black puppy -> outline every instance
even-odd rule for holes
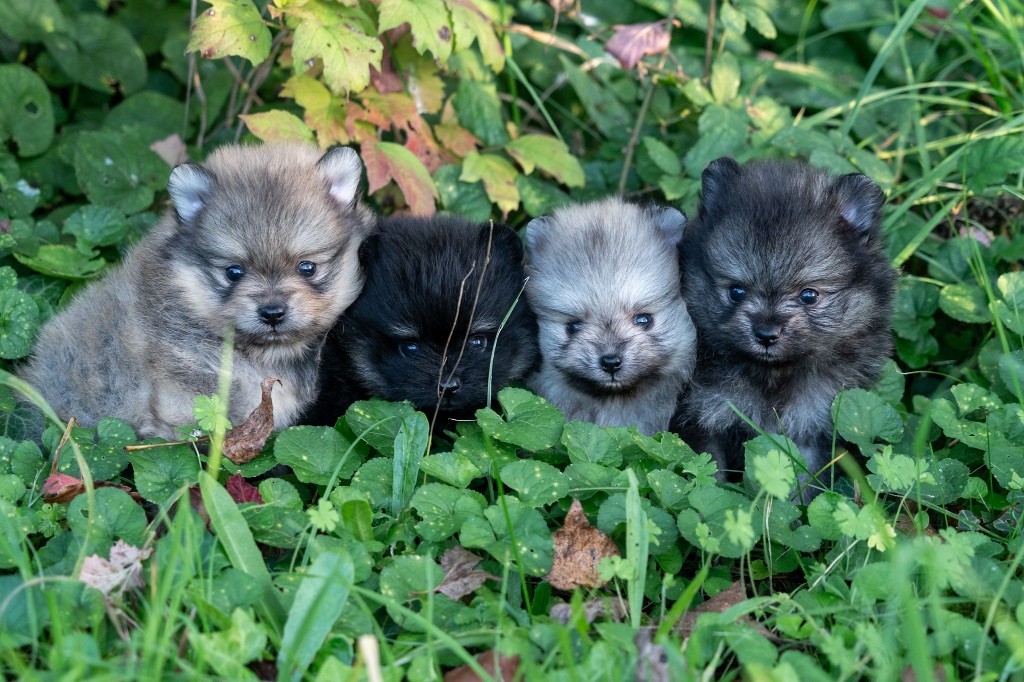
[[[358,256],[366,278],[362,293],[329,334],[324,352],[319,398],[306,417],[306,423],[333,424],[354,400],[378,397],[393,401],[408,400],[442,428],[449,419],[473,418],[475,411],[488,405],[488,376],[493,396],[511,382],[522,378],[538,364],[536,320],[521,292],[524,282],[523,249],[515,232],[508,225],[478,224],[454,216],[436,216],[428,218],[394,217],[381,221],[378,233],[363,242]]]

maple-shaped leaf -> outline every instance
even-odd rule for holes
[[[251,503],[264,504],[264,501],[258,489],[247,482],[241,474],[236,474],[229,477],[225,483],[225,488],[233,500],[237,503]]]
[[[447,61],[452,51],[452,30],[449,19],[449,12],[443,0],[382,0],[379,6],[379,30],[383,32],[408,23],[413,41],[413,45],[420,54],[431,53],[442,62]]]
[[[226,433],[222,449],[223,455],[236,464],[242,464],[250,461],[260,454],[274,427],[274,418],[272,398],[272,388],[275,383],[281,383],[277,377],[268,377],[261,380],[261,402],[249,415],[245,422],[234,427]]]
[[[361,147],[361,156],[366,168],[370,194],[374,192],[393,180],[401,190],[411,212],[420,215],[432,215],[436,209],[437,192],[432,179],[424,164],[410,151],[401,145],[394,143],[377,141]]]
[[[635,67],[644,56],[660,54],[669,48],[671,34],[667,20],[615,26],[616,32],[606,44],[605,49],[620,62],[624,68],[631,69]]]
[[[480,140],[469,131],[460,125],[454,111],[451,100],[445,105],[442,115],[441,122],[434,126],[434,132],[438,141],[447,149],[460,158],[466,156],[477,149],[481,144]]]
[[[292,49],[292,56],[296,68],[300,73],[316,59],[322,59],[324,79],[333,92],[337,93],[362,91],[370,84],[370,66],[380,69],[383,52],[383,47],[379,39],[368,34],[373,33],[373,23],[366,14],[356,7],[345,7],[335,3],[328,4],[319,0],[312,0],[307,3],[290,10],[289,15],[295,31]]]
[[[489,679],[510,681],[515,680],[520,664],[520,655],[506,656],[500,653],[496,654],[494,650],[490,650],[476,657],[476,661],[488,675]],[[446,673],[443,678],[444,682],[482,682],[482,678],[469,665],[463,665]]]
[[[552,534],[554,545],[554,558],[552,568],[546,579],[556,589],[570,591],[578,587],[599,587],[605,584],[598,573],[598,565],[603,558],[621,556],[618,547],[608,536],[590,524],[579,501],[575,499],[567,513],[563,527]]]
[[[304,122],[292,113],[280,110],[272,110],[264,112],[239,115],[251,133],[264,142],[293,141],[312,142],[313,138],[312,132]]]
[[[460,546],[455,546],[445,551],[440,560],[441,567],[444,571],[444,577],[441,583],[435,588],[435,592],[441,592],[453,600],[458,600],[474,592],[488,580],[500,581],[500,578],[485,571],[474,568],[483,559]]]
[[[304,111],[304,121],[315,133],[319,144],[323,149],[336,144],[347,144],[351,141],[345,127],[346,111],[346,104],[343,98],[333,95],[323,83],[308,74],[301,74],[291,77],[282,87],[281,96],[292,98]]]
[[[475,40],[478,45],[485,64],[495,72],[499,72],[504,68],[505,56],[504,51],[496,35],[494,25],[498,17],[489,17],[482,8],[473,0],[447,0],[447,5],[450,11],[455,40],[455,51],[461,51],[470,47]]]
[[[269,55],[271,46],[271,34],[259,11],[251,0],[203,0],[212,6],[203,12],[192,26],[192,34],[186,50],[200,52],[201,56],[207,59],[214,59],[233,55],[243,57],[256,65],[264,61]]]
[[[474,151],[466,155],[463,164],[460,182],[471,182],[482,181],[488,197],[501,209],[502,213],[506,215],[519,206],[520,200],[519,190],[515,183],[515,179],[518,174],[514,166],[504,157],[493,154],[481,154]]]
[[[569,151],[566,145],[555,137],[541,134],[526,134],[511,142],[505,147],[506,151],[518,161],[528,175],[538,168],[569,187],[582,187],[585,182],[584,172],[579,162]]]

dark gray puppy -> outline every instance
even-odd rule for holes
[[[175,437],[176,427],[193,422],[194,396],[217,392],[222,340],[227,327],[235,328],[229,419],[239,424],[260,401],[260,380],[273,375],[283,382],[273,392],[275,426],[289,426],[315,397],[318,360],[324,337],[342,311],[357,297],[363,283],[357,256],[359,245],[376,223],[371,213],[359,203],[358,186],[363,165],[354,150],[340,147],[324,154],[313,145],[280,143],[257,146],[228,146],[215,150],[203,165],[183,164],[173,170],[168,188],[174,207],[126,257],[123,263],[81,293],[42,329],[34,354],[19,373],[37,388],[62,418],[74,417],[86,427],[105,417],[118,417],[130,423],[143,436]]]
[[[712,453],[723,471],[743,469],[743,443],[756,435],[731,406],[769,433],[784,432],[799,445],[813,476],[829,462],[833,429],[830,406],[842,389],[872,385],[892,347],[890,317],[896,275],[883,250],[880,221],[884,197],[878,186],[865,175],[849,174],[837,178],[804,163],[756,162],[741,166],[728,157],[712,162],[703,172],[701,201],[697,219],[688,225],[683,248],[685,297],[698,332],[698,358],[695,376],[673,425],[694,448]]]

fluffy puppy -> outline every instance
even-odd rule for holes
[[[238,423],[259,403],[261,378],[274,375],[282,380],[273,394],[276,427],[291,425],[314,398],[319,352],[328,329],[360,291],[362,281],[357,258],[358,246],[374,225],[373,215],[360,205],[357,192],[363,165],[353,150],[340,147],[324,154],[311,145],[277,144],[247,147],[231,146],[215,150],[203,165],[183,164],[173,170],[168,187],[173,208],[115,269],[80,294],[42,329],[33,357],[20,371],[64,418],[75,417],[86,427],[105,417],[118,417],[132,424],[142,436],[175,437],[176,427],[193,422],[192,408],[195,395],[216,393],[224,329],[234,327],[234,358],[229,418]]]
[[[330,333],[322,370],[321,395],[305,420],[332,425],[353,401],[373,396],[395,401],[408,400],[443,427],[451,419],[472,418],[476,410],[488,405],[488,379],[493,394],[532,369],[536,362],[536,320],[524,300],[518,301],[524,281],[522,246],[514,231],[505,225],[478,224],[453,216],[436,216],[428,218],[394,217],[381,220],[378,233],[364,242],[358,254],[367,278],[363,292]]]
[[[712,162],[703,172],[701,201],[697,219],[688,226],[684,247],[685,295],[698,330],[697,371],[676,426],[692,446],[714,454],[722,470],[742,470],[743,442],[757,435],[730,407],[730,403],[765,431],[786,433],[798,444],[814,475],[828,462],[833,429],[830,407],[839,390],[872,385],[891,350],[890,317],[896,275],[883,251],[880,221],[884,197],[878,186],[866,176],[854,173],[836,178],[804,163],[756,162],[741,166],[727,157]]]
[[[542,365],[527,381],[531,388],[563,411],[567,418],[605,425],[638,426],[641,432],[651,435],[667,429],[681,389],[692,373],[696,334],[681,293],[677,250],[686,220],[680,212],[672,208],[628,203],[616,197],[600,201],[564,207],[551,215],[534,219],[527,227],[528,270],[527,296],[538,317]]]

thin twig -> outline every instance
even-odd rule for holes
[[[250,74],[250,81],[248,85],[248,91],[242,107],[238,113],[239,118],[247,113],[257,98],[259,89],[270,75],[274,63],[278,53],[288,33],[281,30],[275,37],[268,57],[255,69]],[[235,135],[235,143],[240,139],[244,122],[239,120]]]
[[[160,443],[138,444],[123,446],[123,449],[128,452],[183,445],[190,445],[209,442],[210,436],[201,436],[194,439],[174,441]]]
[[[703,78],[706,82],[710,77],[714,37],[714,29],[716,20],[717,6],[717,0],[710,0],[707,30],[705,44],[705,54]]]

